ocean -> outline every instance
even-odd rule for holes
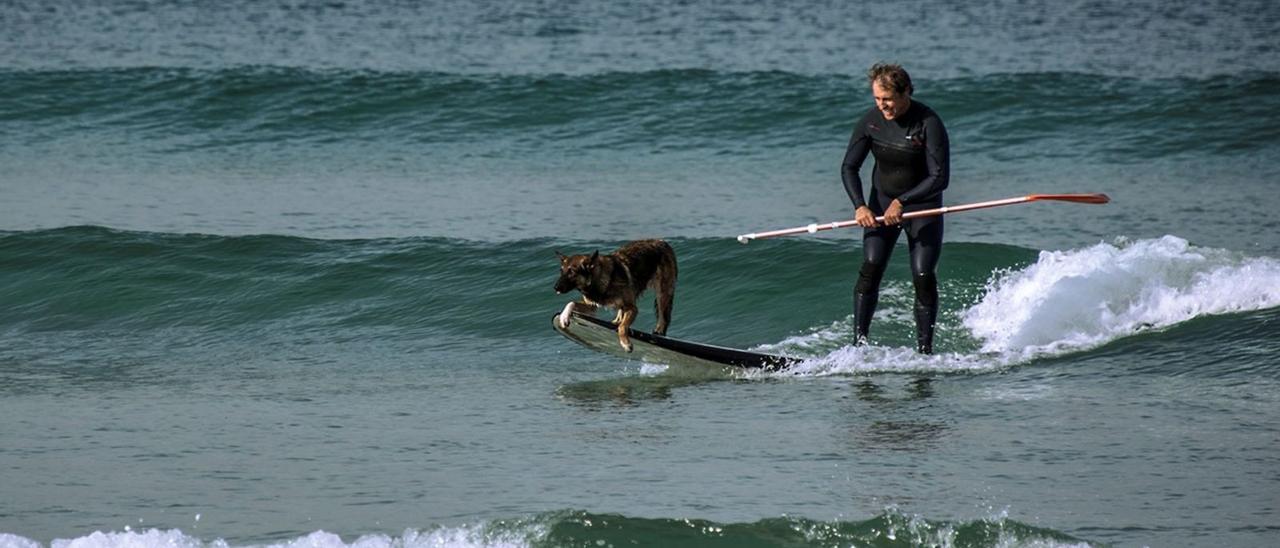
[[[11,1],[0,10],[0,548],[796,546],[1274,546],[1280,543],[1280,58],[1280,5],[1265,1],[712,2],[704,1]],[[853,124],[872,104],[863,72],[876,61],[903,62],[915,80],[915,98],[941,114],[952,139],[951,205],[1038,193],[1107,192],[1110,205],[1036,203],[950,215],[939,273],[942,308],[935,356],[916,355],[905,243],[894,253],[868,346],[853,346],[851,291],[861,259],[860,232],[839,230],[739,245],[735,235],[852,217],[838,171]],[[555,295],[556,253],[605,253],[632,239],[664,237],[677,252],[680,272],[670,336],[804,358],[783,372],[722,371],[626,360],[586,350],[554,332],[550,320],[572,296]],[[646,296],[636,326],[651,330],[654,318]]]

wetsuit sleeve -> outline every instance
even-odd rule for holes
[[[949,185],[949,137],[939,117],[933,114],[924,120],[924,134],[926,145],[926,162],[927,176],[912,188],[896,197],[904,206],[915,202],[933,199]]]
[[[870,150],[871,140],[866,131],[866,122],[865,117],[859,121],[852,134],[842,163],[841,172],[843,185],[855,208],[865,206],[866,202],[863,192],[862,180],[859,171]]]

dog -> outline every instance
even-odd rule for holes
[[[637,300],[646,288],[653,288],[656,293],[655,306],[657,321],[654,334],[665,335],[670,324],[677,276],[677,265],[674,249],[664,240],[649,239],[629,242],[610,254],[601,256],[597,249],[593,254],[566,256],[556,251],[560,261],[560,274],[554,288],[558,295],[576,289],[583,295],[581,303],[590,307],[601,306],[617,310],[613,322],[616,326],[620,345],[628,353],[634,349],[627,333],[637,314]]]

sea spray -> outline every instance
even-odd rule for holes
[[[1037,262],[1027,268],[993,277],[982,300],[962,314],[963,323],[982,343],[981,351],[1029,356],[1092,348],[1146,329],[1167,327],[1200,316],[1257,310],[1280,306],[1280,261],[1269,258],[1250,258],[1225,250],[1195,247],[1180,237],[1166,236],[1158,239],[1099,244],[1078,250],[1042,252]]]
[[[1074,250],[1041,252],[1035,263],[1023,268],[997,268],[976,304],[957,311],[958,325],[943,325],[954,337],[967,336],[979,345],[923,357],[905,346],[886,344],[853,347],[851,318],[845,318],[773,344],[758,345],[754,350],[807,358],[800,365],[767,376],[808,376],[891,372],[970,373],[996,370],[1037,358],[1083,351],[1148,330],[1164,328],[1203,316],[1261,310],[1280,306],[1280,261],[1265,257],[1250,257],[1226,250],[1193,246],[1184,239],[1169,235],[1160,238],[1099,244]],[[877,320],[882,324],[895,321],[892,311],[878,311]],[[898,330],[910,328],[899,320]]]
[[[177,529],[154,529],[107,532],[97,531],[78,538],[53,540],[49,548],[479,548],[599,547],[604,546],[737,547],[868,545],[891,547],[930,546],[1010,547],[1087,547],[1093,544],[1055,530],[1037,527],[999,515],[967,521],[934,520],[889,507],[878,515],[859,521],[838,520],[824,521],[792,517],[770,518],[748,523],[725,523],[693,518],[645,518],[571,510],[551,511],[519,518],[482,521],[469,524],[405,530],[398,535],[374,533],[347,537],[320,529],[294,538],[255,543],[228,542],[222,539],[206,540]],[[15,535],[0,535],[0,548],[37,548],[40,543]]]

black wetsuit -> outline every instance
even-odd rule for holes
[[[842,165],[842,177],[845,189],[856,208],[865,205],[879,217],[895,198],[903,205],[903,213],[942,206],[942,193],[949,183],[949,141],[945,128],[937,114],[925,104],[913,100],[905,113],[892,120],[886,120],[880,110],[873,107],[862,118],[854,129]],[[865,340],[878,297],[879,286],[894,245],[903,229],[907,232],[915,292],[915,310],[919,351],[926,353],[932,352],[932,336],[938,304],[935,270],[940,256],[943,234],[943,216],[934,216],[921,219],[907,220],[896,226],[881,226],[864,229],[864,261],[854,293],[855,326],[859,340]],[[864,198],[862,181],[859,171],[869,151],[875,158],[870,199]]]

